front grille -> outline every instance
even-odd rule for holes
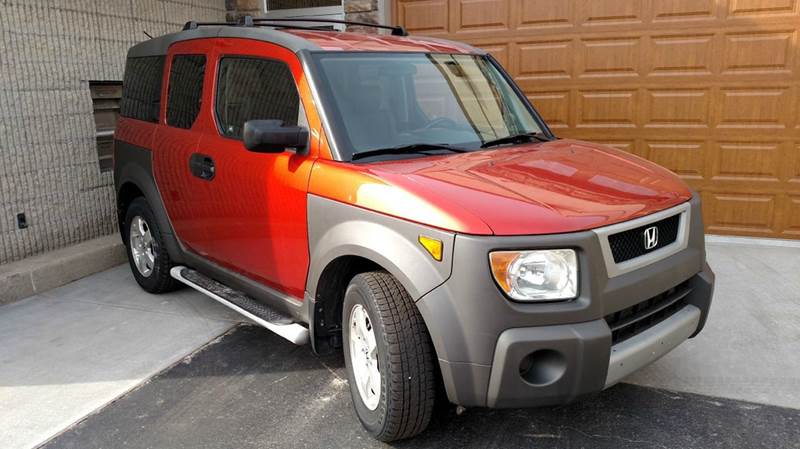
[[[606,316],[605,319],[612,332],[612,345],[619,343],[641,333],[668,318],[687,304],[687,297],[692,290],[687,281],[661,294],[627,308]]]
[[[664,247],[676,241],[680,226],[681,218],[681,214],[675,215],[654,223],[649,224],[608,236],[609,245],[615,262],[620,263],[635,258]],[[658,239],[656,245],[650,249],[646,249],[645,242],[645,230],[656,226]]]

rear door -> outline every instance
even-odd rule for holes
[[[213,213],[202,217],[195,223],[207,233],[207,255],[210,260],[297,298],[302,298],[308,266],[307,220],[306,194],[311,168],[316,155],[319,126],[299,60],[295,54],[283,48],[269,43],[238,39],[220,39],[214,54],[213,96],[208,124],[201,135],[197,151],[213,160],[215,171],[214,179],[207,183],[206,198],[195,198],[195,202],[207,202]],[[249,152],[242,143],[242,130],[245,122],[254,119],[279,119],[287,124],[308,126],[312,136],[309,148],[303,151],[290,150],[276,154]]]
[[[208,99],[208,88],[203,87],[211,83],[208,65],[213,44],[213,40],[197,40],[177,43],[170,47],[167,57],[167,85],[162,94],[162,104],[166,105],[160,118],[154,141],[153,163],[156,180],[174,230],[182,244],[193,252],[203,255],[208,254],[209,246],[207,234],[202,223],[214,212],[208,197],[210,183],[213,179],[213,164],[197,151],[205,118],[201,112],[202,106]]]

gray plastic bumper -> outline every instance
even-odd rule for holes
[[[706,264],[704,271],[689,279],[693,289],[685,306],[664,320],[630,338],[613,345],[610,329],[604,318],[581,323],[509,329],[501,333],[498,339],[490,372],[485,405],[494,408],[554,405],[570,402],[579,397],[598,392],[615,384],[630,374],[655,361],[698,332],[707,313],[713,291],[713,274]],[[480,394],[458,392],[460,397],[485,397]]]
[[[605,388],[612,386],[627,376],[658,359],[673,349],[692,335],[700,324],[701,310],[692,305],[687,305],[664,321],[627,340],[621,342],[611,348],[608,372],[606,376]]]

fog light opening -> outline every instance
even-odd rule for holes
[[[566,360],[562,354],[554,350],[545,349],[536,351],[528,355],[521,360],[519,367],[520,376],[526,382],[535,386],[545,386],[553,383],[557,381],[562,377],[566,370]]]

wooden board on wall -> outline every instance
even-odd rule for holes
[[[393,18],[414,34],[454,39],[487,49],[506,67],[558,135],[605,143],[655,161],[676,172],[703,195],[705,224],[709,233],[800,239],[800,43],[797,36],[800,25],[799,0],[393,0]]]

